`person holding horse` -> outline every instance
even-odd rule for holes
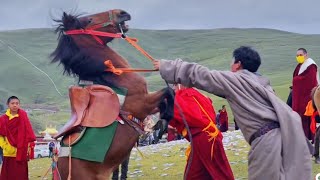
[[[187,140],[192,141],[191,145],[187,150],[188,162],[186,166],[185,175],[187,180],[199,179],[203,180],[210,179],[214,179],[233,180],[234,178],[232,171],[223,147],[222,139],[222,135],[216,126],[215,117],[215,112],[210,99],[202,94],[194,88],[188,88],[176,83],[175,88],[176,93],[175,97],[174,118],[168,123],[177,129],[178,133],[181,133]],[[192,156],[188,153],[191,148],[193,152]],[[184,119],[187,123],[187,127],[184,123]],[[187,128],[190,128],[189,134]],[[184,116],[181,115],[182,112]]]
[[[0,178],[0,180],[28,180],[28,144],[34,142],[36,138],[26,112],[20,108],[20,100],[15,96],[11,96],[7,101],[8,109],[5,114],[0,117],[0,145],[3,150],[3,154],[4,158]]]
[[[307,144],[301,124],[300,116],[295,112],[284,102],[276,96],[272,88],[268,79],[262,76],[257,73],[261,63],[260,56],[258,52],[250,47],[242,46],[233,51],[233,58],[231,64],[231,71],[226,71],[210,70],[209,68],[193,63],[184,62],[180,58],[174,61],[166,60],[158,60],[154,62],[154,67],[159,70],[163,79],[170,83],[179,83],[187,87],[194,87],[225,98],[229,103],[239,127],[243,134],[245,139],[251,146],[248,158],[248,173],[249,179],[269,180],[274,179],[299,180],[304,179],[312,179],[312,168],[310,155]]]

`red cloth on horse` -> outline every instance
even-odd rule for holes
[[[8,116],[4,114],[0,118],[0,135],[5,136],[6,136],[8,140],[11,145],[17,148],[17,152],[16,159],[18,161],[26,161],[27,159],[28,145],[29,142],[34,142],[36,139],[35,135],[33,131],[29,120],[26,112],[21,109],[18,110],[19,117],[16,117],[10,120]]]
[[[181,113],[179,109],[175,103],[174,110],[174,115],[173,119],[169,123],[171,126],[176,127],[179,133],[183,134],[183,131],[185,128],[184,122],[180,114],[183,113],[184,117],[187,122],[190,129],[192,135],[193,145],[193,155],[190,170],[187,175],[187,180],[196,179],[223,179],[225,180],[234,179],[232,171],[225,153],[223,148],[222,139],[222,135],[220,132],[216,138],[214,146],[214,155],[212,160],[211,155],[211,149],[213,141],[208,142],[208,134],[202,130],[208,126],[211,121],[207,116],[201,109],[195,100],[196,99],[206,111],[211,119],[215,122],[215,113],[212,104],[211,100],[200,93],[196,90],[192,88],[177,91],[176,93],[175,100],[178,104],[182,110]],[[184,136],[189,140],[189,135]],[[210,126],[209,130],[213,131],[216,129],[210,129]]]
[[[3,163],[1,171],[0,180],[28,180],[28,168],[27,161],[16,161],[16,158],[14,157],[3,157]]]
[[[305,134],[308,139],[313,139],[313,135],[310,129],[311,120],[310,117],[304,115],[308,103],[311,99],[311,89],[318,85],[317,78],[317,66],[313,64],[307,67],[307,69],[300,74],[298,75],[299,69],[300,71],[301,64],[298,64],[293,74],[292,91],[292,109],[297,112],[300,116],[302,121],[302,124],[304,131]]]
[[[221,111],[220,114],[219,118],[220,120],[220,130],[221,132],[225,132],[228,131],[228,115],[227,111]]]

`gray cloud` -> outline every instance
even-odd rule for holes
[[[234,27],[247,28],[251,27],[262,28],[272,28],[301,33],[313,33],[320,34],[320,17],[318,9],[320,6],[319,0],[253,0],[175,0],[84,0],[0,0],[0,16],[2,19],[0,22],[0,30],[28,28],[53,27],[52,17],[59,17],[62,11],[81,13],[95,13],[115,8],[120,9],[124,9],[132,15],[132,20],[128,23],[132,28],[149,29],[205,29]]]

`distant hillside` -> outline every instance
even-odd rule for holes
[[[233,49],[243,45],[249,45],[255,47],[261,54],[263,60],[261,69],[261,73],[269,77],[277,93],[282,99],[286,99],[287,96],[293,70],[296,64],[295,55],[297,48],[304,47],[309,51],[310,56],[320,65],[320,35],[304,35],[268,29],[217,29],[213,30],[130,30],[128,35],[139,39],[140,45],[154,57],[168,59],[182,58],[190,61],[199,63],[209,67],[221,70],[228,70],[231,62]],[[74,83],[74,78],[63,76],[61,67],[56,64],[50,64],[49,54],[54,50],[57,44],[57,38],[52,29],[27,29],[14,31],[0,32],[0,102],[4,103],[7,97],[11,95],[16,95],[22,98],[24,104],[43,104],[47,106],[57,106],[68,107],[67,90],[68,86]],[[117,50],[121,55],[127,58],[129,62],[133,67],[147,68],[152,68],[151,62],[122,40],[114,40],[111,46]],[[151,91],[157,90],[164,87],[164,83],[161,79],[158,73],[145,73],[148,82],[148,86]],[[20,57],[11,50],[8,45],[36,66],[48,74],[56,84],[58,89],[63,95],[62,97],[57,93],[49,78],[34,67],[26,60]],[[219,106],[225,102],[218,98],[214,98]]]

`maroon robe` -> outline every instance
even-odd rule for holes
[[[311,89],[318,85],[317,78],[317,66],[314,64],[308,66],[306,70],[299,75],[298,76],[299,69],[300,71],[301,64],[298,64],[293,74],[292,89],[292,109],[297,112],[300,116],[302,121],[302,125],[306,136],[309,140],[313,139],[313,135],[310,129],[310,126],[311,120],[309,116],[305,116],[304,114],[306,110],[306,107],[308,103],[311,99]]]
[[[219,118],[220,122],[220,130],[221,132],[225,132],[228,131],[228,115],[227,111],[221,111],[220,114]]]
[[[184,121],[181,116],[180,107],[190,129],[192,137],[193,143],[193,155],[190,167],[190,170],[187,175],[187,180],[192,180],[196,179],[207,180],[215,179],[232,180],[234,179],[233,174],[226,155],[223,146],[222,139],[222,135],[219,131],[215,141],[208,141],[209,137],[207,132],[202,130],[209,125],[212,120],[215,125],[215,113],[210,99],[204,96],[196,90],[192,88],[180,90],[176,93],[175,100],[174,115],[173,119],[171,120],[169,124],[177,129],[178,133],[183,134],[185,127]],[[211,127],[208,130],[211,132],[215,132],[215,128]],[[207,112],[207,116],[200,108],[199,104],[201,105],[203,109]],[[214,154],[212,158],[211,150],[212,146]],[[189,140],[188,134],[184,137]],[[178,104],[180,108],[176,106]],[[211,120],[207,117],[209,116]],[[189,165],[187,163],[186,167]]]
[[[16,157],[4,157],[1,173],[0,180],[28,180],[28,162],[27,164],[28,158],[28,144],[35,141],[36,139],[29,120],[26,112],[21,109],[18,110],[19,117],[16,117],[10,120],[8,116],[5,114],[0,117],[0,135],[7,137],[8,140],[11,145],[17,148],[17,152]]]

